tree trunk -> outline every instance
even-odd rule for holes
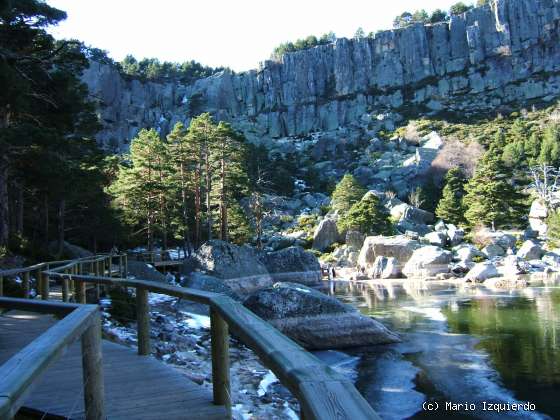
[[[21,184],[16,185],[17,193],[17,202],[16,225],[16,231],[19,235],[23,235],[23,228],[24,222],[23,218],[24,214],[24,199],[23,188]]]
[[[3,246],[7,247],[9,238],[10,223],[9,221],[8,188],[8,164],[5,158],[0,158],[0,246]]]
[[[205,161],[205,165],[206,191],[205,190],[206,198],[207,224],[208,226],[208,240],[212,240],[212,231],[213,225],[211,209],[211,180],[210,159],[208,145],[206,145]]]
[[[187,257],[187,249],[189,249],[189,242],[188,219],[187,196],[187,190],[186,173],[184,163],[180,163],[181,188],[182,211],[183,227],[183,244],[184,256]]]
[[[196,247],[200,246],[201,232],[201,222],[200,218],[201,214],[201,190],[200,186],[201,178],[200,164],[198,164],[195,173],[195,232],[195,243]]]
[[[220,234],[222,241],[229,241],[228,234],[227,208],[226,197],[226,189],[225,174],[226,170],[225,166],[225,156],[222,155],[221,164],[221,171],[220,176],[221,180],[220,203]]]
[[[44,198],[44,202],[43,206],[44,210],[44,233],[45,247],[48,248],[49,240],[49,206],[48,195],[45,194]]]
[[[63,253],[65,236],[65,212],[66,200],[62,198],[59,202],[58,211],[58,254],[60,257]]]

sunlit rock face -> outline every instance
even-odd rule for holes
[[[188,121],[190,116],[207,110],[220,120],[230,121],[250,139],[270,140],[288,136],[304,136],[317,131],[332,131],[340,127],[360,130],[365,134],[382,128],[391,129],[392,121],[381,117],[388,112],[406,113],[455,112],[466,115],[488,111],[494,112],[534,101],[548,101],[560,96],[560,52],[559,33],[560,5],[558,0],[495,0],[491,5],[473,9],[464,14],[452,17],[450,22],[424,26],[419,24],[404,29],[379,32],[373,38],[353,39],[338,39],[335,43],[286,54],[281,61],[265,61],[258,70],[236,73],[227,70],[187,86],[176,83],[142,83],[136,80],[124,80],[114,68],[94,62],[82,77],[99,103],[98,111],[105,128],[98,137],[107,147],[127,149],[126,143],[141,127],[158,127],[164,135],[176,121]]]

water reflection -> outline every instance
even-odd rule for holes
[[[560,416],[560,399],[554,394],[560,387],[560,281],[548,278],[539,281],[531,280],[531,287],[517,290],[494,290],[483,288],[464,288],[458,284],[431,282],[368,282],[360,283],[336,282],[329,285],[329,292],[360,309],[363,313],[380,318],[390,327],[404,334],[403,343],[385,348],[363,349],[352,353],[360,355],[357,385],[384,418],[431,417],[420,411],[421,403],[427,399],[439,401],[458,400],[479,402],[488,400],[509,402],[528,401],[535,403],[539,412],[555,417]],[[475,418],[488,417],[486,413],[454,413],[454,417]],[[519,417],[519,413],[502,414],[491,418]],[[402,402],[397,413],[391,409],[396,400]],[[521,418],[531,417],[533,413],[524,413]]]

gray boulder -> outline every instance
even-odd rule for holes
[[[400,277],[402,273],[398,266],[397,260],[393,257],[378,256],[375,261],[371,268],[368,272],[368,277],[376,279],[391,279]]]
[[[452,260],[452,256],[451,252],[442,249],[436,246],[426,246],[415,250],[411,257],[402,270],[403,274],[408,278],[420,278],[433,277],[441,273],[449,273],[449,265]]]
[[[128,260],[128,277],[132,276],[136,279],[141,280],[146,280],[165,283],[167,283],[166,276],[158,271],[151,265],[141,261]]]
[[[243,302],[246,307],[304,347],[310,349],[329,349],[399,342],[399,337],[390,331],[378,321],[360,314],[353,308],[340,302],[334,298],[302,285],[290,283],[277,283],[273,286],[253,293]]]
[[[336,223],[334,219],[324,218],[319,224],[316,229],[314,235],[312,248],[322,251],[329,247],[331,245],[338,241],[339,235]]]
[[[455,246],[459,244],[463,241],[465,233],[464,230],[459,228],[452,224],[448,224],[450,225],[447,225],[447,231],[446,231],[449,242],[451,246]]]
[[[500,264],[497,268],[498,272],[501,276],[509,277],[528,273],[530,269],[530,264],[525,261],[519,257],[515,255],[508,255],[502,260]]]
[[[72,244],[66,241],[63,241],[62,248],[62,257],[65,257],[73,259],[78,258],[83,258],[93,256],[94,254],[88,250],[77,245]],[[59,251],[59,243],[56,241],[54,241],[49,244],[49,252],[53,255],[57,255]]]
[[[182,286],[195,289],[200,290],[217,293],[222,293],[228,295],[234,299],[239,300],[239,295],[233,291],[231,287],[222,280],[215,277],[211,276],[198,272],[193,272],[190,276],[184,279],[181,284]]]
[[[436,246],[442,247],[446,245],[447,241],[447,235],[442,232],[435,231],[428,234],[424,236],[424,239],[430,244]]]
[[[529,222],[531,229],[541,235],[545,235],[547,233],[548,227],[546,223],[546,220],[548,216],[548,210],[545,204],[540,200],[538,199],[533,201],[530,211],[529,216]]]
[[[544,252],[541,246],[536,242],[532,240],[526,240],[523,244],[518,251],[517,254],[518,257],[527,260],[539,259],[543,256]]]
[[[486,261],[477,264],[469,271],[465,277],[465,281],[478,282],[483,282],[490,278],[497,277],[500,275],[495,265],[492,262]]]
[[[463,244],[452,248],[456,258],[455,259],[459,261],[470,262],[476,257],[486,257],[486,255],[480,251],[474,246],[470,244]]]
[[[420,242],[401,235],[392,237],[378,236],[367,237],[365,240],[358,257],[358,267],[365,272],[369,272],[378,256],[391,257],[395,258],[395,263],[400,270],[410,258],[415,250],[420,247]]]
[[[482,250],[483,253],[489,258],[493,258],[503,256],[506,254],[506,250],[500,246],[496,244],[491,243]]]
[[[321,266],[316,256],[309,252],[298,246],[294,246],[278,251],[259,255],[260,262],[264,265],[273,281],[287,281],[311,285],[318,284],[321,280]]]
[[[411,206],[406,207],[400,221],[406,220],[414,224],[422,225],[420,224],[426,225],[432,223],[434,219],[434,215],[430,212]]]
[[[560,269],[560,255],[559,250],[554,250],[550,252],[548,252],[542,257],[542,261],[546,264],[552,268],[556,270]]]

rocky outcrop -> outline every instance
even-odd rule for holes
[[[304,136],[314,132],[333,132],[340,127],[367,130],[392,129],[392,120],[384,117],[390,111],[456,112],[465,115],[484,112],[492,112],[522,103],[552,100],[560,95],[560,53],[559,30],[560,6],[557,0],[496,0],[485,6],[473,9],[464,14],[452,16],[449,22],[427,25],[416,24],[404,29],[378,32],[375,36],[352,40],[338,39],[335,43],[286,54],[278,61],[266,61],[256,70],[238,73],[227,70],[187,86],[177,83],[142,83],[136,80],[125,80],[113,66],[94,63],[82,76],[99,105],[98,109],[104,128],[99,137],[104,144],[125,150],[127,141],[142,127],[158,127],[164,135],[177,120],[188,120],[188,116],[208,110],[221,120],[226,120],[245,133],[250,140],[273,139],[291,136]]]
[[[377,256],[371,268],[368,272],[369,276],[374,279],[392,279],[400,277],[402,275],[402,271],[399,269],[397,261],[394,257]]]
[[[439,274],[450,272],[449,265],[452,259],[452,253],[435,246],[426,246],[415,250],[410,258],[402,270],[403,274],[408,278],[422,278],[433,277]]]
[[[530,228],[534,231],[541,235],[545,235],[548,229],[546,222],[548,215],[548,210],[546,206],[541,199],[537,199],[532,202],[529,215],[529,220]]]
[[[237,300],[239,299],[239,295],[226,283],[222,280],[215,277],[211,276],[198,272],[192,272],[181,284],[182,286],[195,289],[200,290],[217,293],[222,293],[227,295]]]
[[[291,282],[312,285],[318,284],[321,280],[321,266],[316,256],[300,247],[296,246],[277,251],[260,255],[259,259],[264,265],[272,279],[277,282],[280,281]]]
[[[392,343],[400,340],[398,336],[390,331],[379,322],[371,318],[361,315],[353,308],[340,302],[334,298],[302,285],[290,283],[277,283],[272,287],[260,290],[252,294],[244,301],[244,305],[256,314],[267,321],[304,347],[310,349],[329,349],[368,345]]]
[[[141,280],[147,280],[159,282],[166,282],[166,276],[161,273],[151,265],[140,261],[128,260],[128,276]]]
[[[245,294],[261,288],[268,287],[274,283],[265,266],[259,259],[251,247],[245,246],[240,247],[220,240],[211,240],[202,245],[194,255],[200,269],[212,276],[222,280],[235,292],[241,294]]]
[[[543,256],[544,252],[542,248],[539,244],[532,240],[526,240],[522,245],[518,251],[517,256],[522,259],[528,260],[539,259]]]
[[[335,220],[326,218],[320,222],[315,231],[313,241],[312,247],[317,250],[322,251],[339,240],[339,234]]]
[[[415,249],[420,248],[420,242],[410,239],[405,236],[386,237],[380,236],[366,237],[358,258],[358,268],[363,272],[369,274],[373,274],[371,270],[374,268],[376,258],[380,256],[387,257],[394,257],[397,270],[402,270],[402,268],[411,257]]]

